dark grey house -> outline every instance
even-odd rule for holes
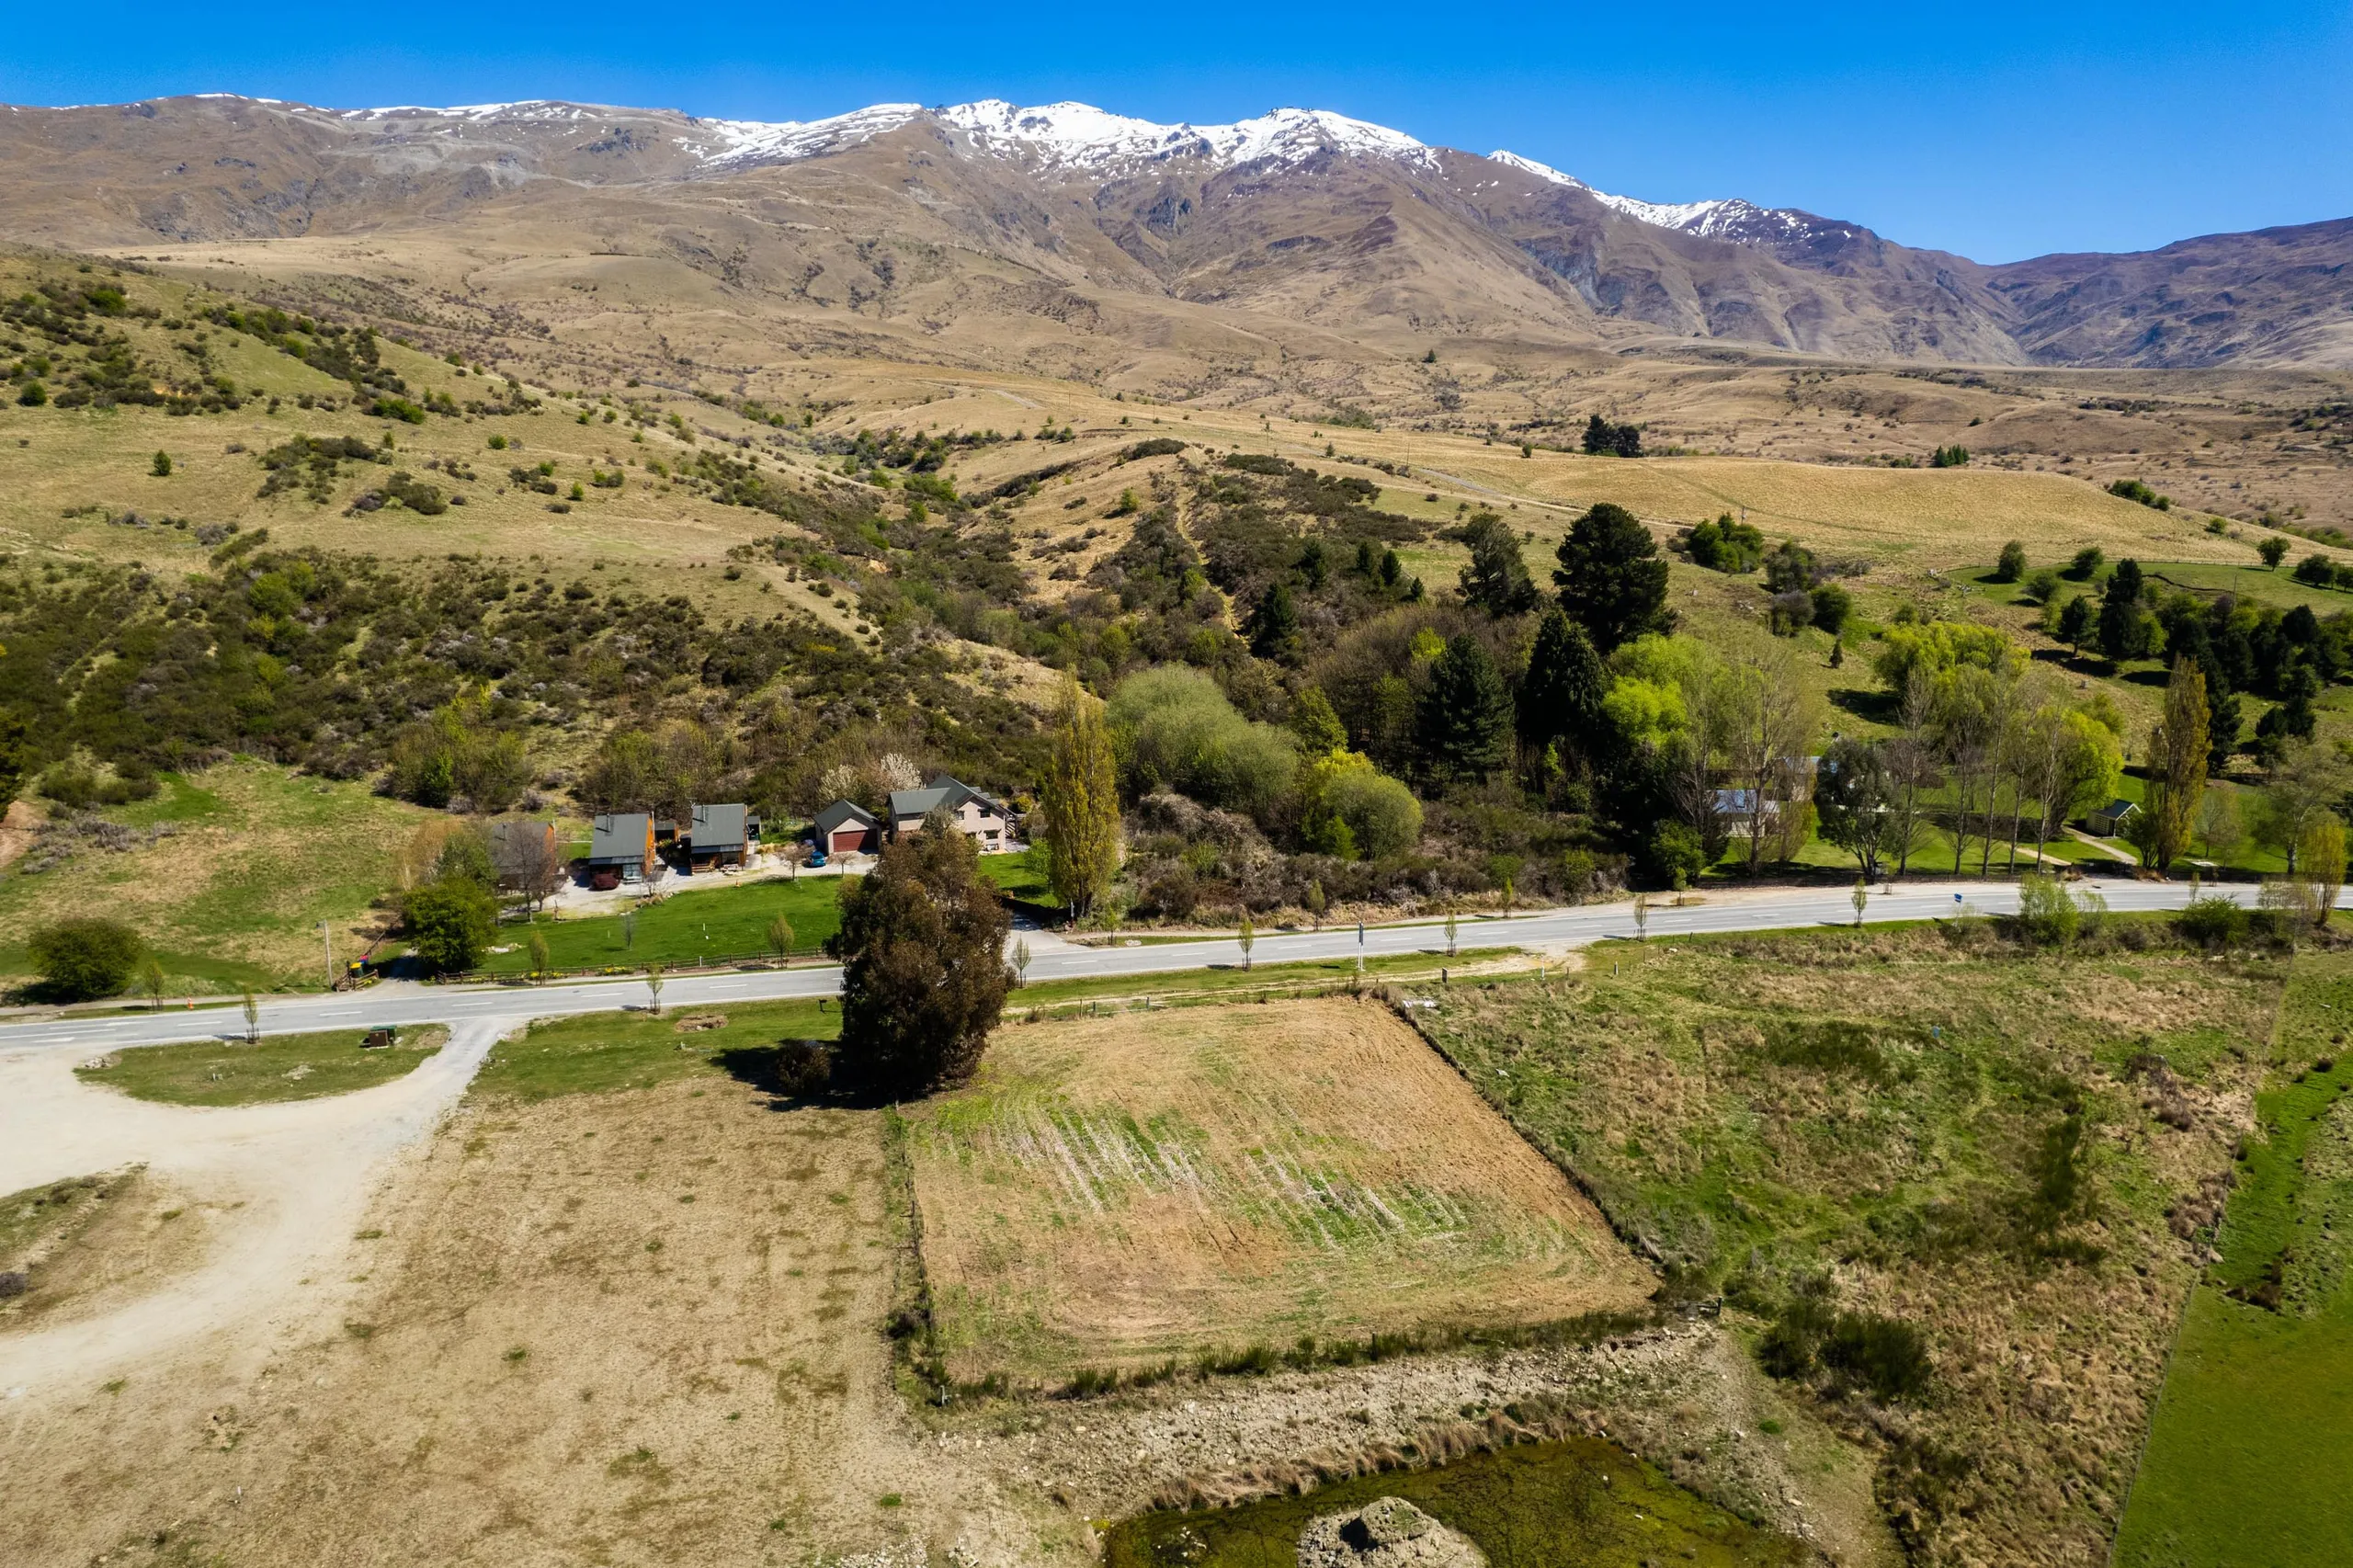
[[[600,814],[594,819],[591,844],[586,861],[592,885],[607,889],[624,883],[643,881],[655,854],[653,818],[646,812]]]

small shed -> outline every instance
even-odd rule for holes
[[[2086,828],[2096,836],[2114,836],[2123,830],[2128,819],[2138,812],[2141,807],[2135,802],[2120,798],[2086,814]]]
[[[879,852],[881,846],[881,829],[878,818],[850,801],[838,799],[817,814],[811,831],[813,845],[829,856],[843,853]]]

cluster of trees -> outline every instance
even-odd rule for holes
[[[1582,449],[1587,455],[1612,455],[1627,458],[1637,458],[1643,455],[1640,427],[1632,423],[1614,423],[1597,414],[1590,416],[1582,439]]]
[[[2269,763],[2289,742],[2310,739],[2315,725],[2313,704],[2321,690],[2353,670],[2353,617],[2341,612],[2324,619],[2303,605],[2285,610],[2225,595],[2208,599],[2188,592],[2163,593],[2133,559],[2118,561],[2095,599],[2087,594],[2045,599],[2045,625],[2053,634],[2080,652],[2090,648],[2117,662],[2163,657],[2195,664],[2204,679],[2211,766],[2217,769],[2240,744],[2245,722],[2237,696],[2246,692],[2277,700],[2256,723],[2253,743],[2258,759]],[[2086,574],[2098,570],[2096,558]]]
[[[1990,869],[1995,846],[2006,841],[2012,866],[2022,840],[2040,848],[2068,818],[2114,796],[2122,779],[2121,721],[2105,699],[2076,705],[2048,676],[2029,676],[2020,651],[1995,629],[1961,623],[1891,628],[1876,667],[1896,698],[1897,734],[1886,740],[1837,739],[1822,754],[1813,794],[1823,837],[1854,855],[1859,872],[1868,879],[1905,871],[1932,822],[1953,838],[1954,870],[1964,869],[1974,839],[1980,873]]]

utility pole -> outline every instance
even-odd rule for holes
[[[335,989],[336,977],[332,945],[332,929],[330,921],[323,920],[318,923],[323,937],[326,983],[330,992]]]
[[[1365,920],[1360,913],[1357,925],[1357,942],[1358,950],[1357,956],[1357,971],[1359,976],[1363,975],[1365,965],[1365,956],[1364,951],[1366,937]]]

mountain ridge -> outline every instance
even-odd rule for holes
[[[19,242],[81,246],[284,237],[456,222],[489,235],[517,222],[651,234],[660,246],[694,251],[724,227],[735,277],[802,275],[801,296],[860,305],[890,294],[905,269],[877,248],[949,244],[961,286],[933,290],[942,310],[1024,311],[1004,290],[1077,289],[1091,310],[1158,299],[1287,319],[1375,343],[1423,335],[1502,335],[1609,348],[1669,340],[1872,360],[2154,367],[2233,363],[2353,365],[2353,220],[2186,240],[2150,253],[2059,255],[1997,266],[1898,244],[1858,223],[1733,198],[1661,204],[1598,190],[1574,176],[1507,151],[1482,157],[1326,110],[1284,108],[1224,125],[1160,124],[1076,103],[879,104],[809,121],[747,121],[551,99],[466,106],[331,109],[222,94],[61,109],[14,107],[0,115],[0,233]],[[813,266],[845,286],[812,294]]]

